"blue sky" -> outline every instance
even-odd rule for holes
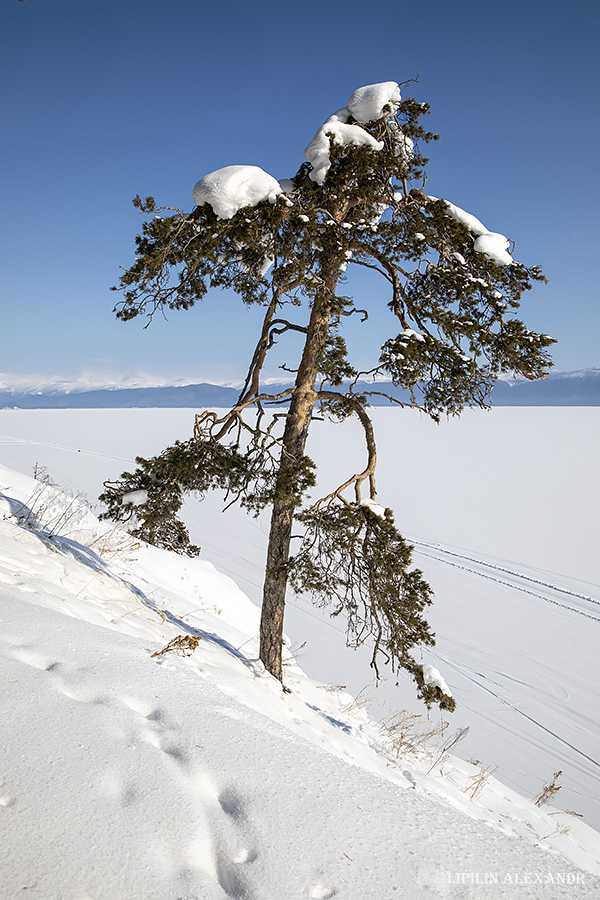
[[[133,258],[133,238],[142,223],[130,200],[138,192],[167,205],[190,208],[193,183],[209,171],[234,163],[255,164],[279,178],[294,175],[313,132],[361,84],[421,77],[407,92],[433,105],[428,125],[442,137],[431,149],[428,191],[452,200],[516,242],[515,256],[527,264],[541,264],[551,284],[527,294],[522,313],[528,326],[559,338],[554,356],[558,370],[600,366],[600,318],[596,272],[599,230],[595,208],[600,180],[597,41],[600,19],[597,6],[580,0],[559,6],[530,0],[519,3],[441,2],[418,3],[333,1],[319,4],[221,3],[208,10],[192,0],[105,0],[100,5],[73,0],[4,0],[0,17],[3,39],[1,93],[5,137],[2,142],[2,373],[76,379],[84,372],[100,383],[142,372],[150,380],[233,381],[243,376],[257,317],[230,297],[214,294],[196,308],[150,325],[117,322],[111,313],[116,297],[109,289]],[[384,328],[383,311],[372,328]],[[364,339],[352,337],[359,352]]]

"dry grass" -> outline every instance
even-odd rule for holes
[[[562,787],[556,783],[562,774],[562,769],[553,774],[553,780],[544,786],[538,796],[533,801],[536,806],[540,807],[550,801],[554,796]]]
[[[199,644],[202,638],[198,636],[186,635],[178,635],[170,641],[167,645],[160,650],[152,654],[151,657],[161,657],[167,653],[172,652],[179,656],[184,657],[191,656]]]
[[[570,832],[569,826],[558,823],[553,831],[541,838],[537,843],[539,846],[543,841],[552,837],[559,836],[567,836]]]
[[[435,769],[439,768],[441,776],[443,773],[443,767],[450,757],[453,751],[460,741],[462,741],[469,731],[469,727],[464,727],[459,729],[448,737],[437,749],[434,756],[433,761],[427,772],[428,775]]]
[[[344,713],[350,712],[357,709],[369,707],[377,701],[376,690],[377,692],[376,686],[372,684],[368,684],[358,692],[358,694],[347,704],[340,710]]]
[[[442,737],[448,726],[447,721],[434,724],[425,716],[414,713],[407,710],[403,710],[385,719],[380,726],[380,730],[384,738],[388,751],[394,753],[397,758],[404,752],[415,753],[422,750],[426,750],[433,741],[437,741]]]
[[[479,773],[471,778],[463,791],[471,800],[476,800],[482,792],[490,776],[494,774],[498,769],[497,765],[496,767],[482,768]]]

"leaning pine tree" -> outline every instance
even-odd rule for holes
[[[515,316],[522,293],[543,278],[538,267],[529,268],[511,258],[507,239],[452,203],[424,194],[426,160],[418,146],[435,138],[419,124],[429,105],[401,98],[399,84],[388,82],[360,88],[317,132],[305,151],[306,160],[291,181],[279,182],[256,166],[230,166],[207,175],[194,186],[192,212],[158,207],[152,197],[134,199],[135,207],[152,216],[136,239],[136,261],[121,277],[122,300],[114,310],[121,320],[192,307],[211,288],[233,289],[244,303],[264,307],[262,327],[238,401],[225,415],[207,411],[197,414],[193,436],[150,459],[137,458],[138,469],[105,486],[106,517],[129,522],[135,536],[188,555],[198,552],[178,514],[186,494],[218,488],[253,514],[272,508],[260,628],[260,657],[268,671],[281,681],[284,605],[288,586],[346,615],[349,645],[372,641],[375,672],[381,659],[412,674],[423,700],[451,710],[455,703],[435,671],[416,662],[410,651],[435,642],[424,615],[433,595],[421,572],[411,566],[411,548],[397,530],[391,510],[376,502],[376,446],[369,411],[370,394],[386,395],[386,382],[403,389],[401,405],[420,409],[436,421],[471,406],[485,407],[498,374],[509,371],[531,379],[543,377],[551,363],[547,350],[553,339],[530,331]],[[365,304],[339,292],[349,266],[365,267],[381,275],[389,289],[390,334],[368,374],[356,371],[348,357],[341,326],[354,313],[366,317]],[[304,451],[315,411],[338,421],[356,415],[364,432],[367,459],[362,473],[351,474],[326,496],[314,498],[315,467]],[[303,336],[299,359],[290,362],[296,381],[276,396],[266,391],[262,375],[270,349],[287,333]],[[359,389],[359,376],[373,375],[373,389]]]

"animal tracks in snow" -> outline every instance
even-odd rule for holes
[[[8,651],[8,655],[19,662],[48,674],[51,678],[52,687],[70,699],[81,703],[106,704],[110,702],[110,698],[104,694],[98,694],[92,685],[86,684],[92,671],[88,668],[69,665],[62,661],[48,657],[36,650],[25,647],[15,647]]]
[[[222,896],[243,900],[254,900],[252,868],[260,856],[248,800],[235,784],[225,782],[213,772],[211,762],[205,758],[201,744],[193,744],[183,722],[150,694],[121,691],[116,684],[113,694],[98,691],[98,683],[106,685],[93,664],[76,664],[68,651],[63,657],[49,655],[34,645],[13,644],[4,647],[5,654],[31,671],[40,681],[40,690],[79,704],[103,705],[102,726],[118,744],[128,746],[133,752],[127,765],[122,764],[122,753],[106,759],[106,764],[94,773],[91,788],[94,797],[108,813],[112,809],[119,814],[138,806],[137,815],[150,814],[156,803],[165,801],[148,789],[149,777],[154,781],[168,780],[173,786],[169,800],[172,816],[178,816],[180,809],[189,823],[189,833],[184,840],[171,838],[168,823],[157,837],[157,852],[170,872],[179,897],[200,897],[199,887],[209,879]],[[16,804],[16,796],[9,786],[0,784],[0,812]]]
[[[137,696],[121,695],[117,701],[132,712],[138,720],[138,734],[144,743],[163,754],[179,768],[187,795],[196,810],[201,813],[201,824],[184,850],[185,868],[181,871],[200,869],[209,873],[227,896],[241,900],[252,900],[253,894],[247,873],[249,867],[258,857],[251,821],[243,796],[231,784],[218,789],[211,774],[203,764],[201,746],[189,747],[176,726],[163,708]],[[116,790],[122,804],[136,800],[131,785],[119,786]]]

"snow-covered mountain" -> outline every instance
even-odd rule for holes
[[[236,388],[208,383],[128,387],[100,387],[91,389],[85,385],[74,383],[68,386],[40,382],[34,390],[4,379],[4,388],[0,382],[0,408],[44,409],[71,408],[186,408],[212,406],[225,407],[234,403],[239,392]],[[591,368],[572,372],[557,372],[540,381],[520,381],[500,380],[493,391],[493,404],[499,406],[600,406],[600,368]],[[386,390],[399,399],[407,396],[400,390],[386,385]],[[289,384],[270,384],[269,388],[274,394],[286,388]],[[373,405],[390,405],[384,398],[374,396],[371,401]],[[374,387],[371,383],[359,382],[358,387],[367,390]]]
[[[349,900],[468,898],[597,898],[600,890],[600,836],[577,817],[522,798],[496,780],[487,767],[451,756],[452,733],[432,720],[423,724],[438,735],[422,740],[423,725],[400,715],[385,727],[370,720],[360,702],[339,686],[309,680],[288,649],[284,691],[257,661],[258,608],[208,561],[187,559],[137,543],[107,523],[99,523],[86,505],[46,484],[0,466],[0,570],[3,754],[0,775],[0,812],[5,822],[0,896],[9,900],[26,895],[40,900],[208,900],[231,897],[257,900],[345,898]]]

